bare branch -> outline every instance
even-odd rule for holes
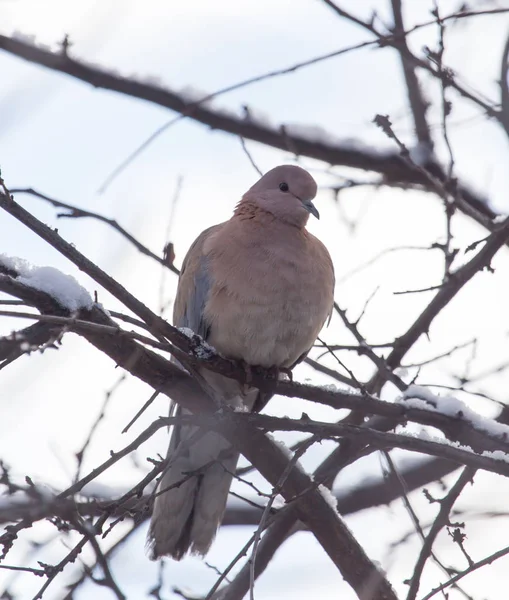
[[[481,560],[476,562],[463,571],[452,577],[446,582],[442,584],[423,597],[422,600],[428,600],[443,590],[449,587],[467,575],[486,565],[490,564],[508,554],[509,554],[509,546],[508,546],[492,554]]]
[[[485,198],[457,181],[447,126],[452,97],[459,93],[509,132],[509,37],[505,44],[500,67],[501,103],[497,103],[466,86],[444,62],[446,24],[475,14],[463,8],[442,18],[435,2],[434,19],[405,30],[402,0],[392,0],[393,24],[387,25],[375,11],[366,21],[336,5],[333,0],[322,0],[342,18],[369,32],[370,40],[247,80],[199,98],[147,80],[128,78],[74,58],[67,35],[58,53],[29,41],[0,35],[0,49],[94,85],[162,106],[179,114],[154,134],[158,135],[186,117],[237,136],[250,162],[257,168],[249,150],[250,139],[290,153],[369,172],[365,177],[352,176],[339,190],[359,185],[392,186],[429,192],[443,199],[446,221],[446,241],[431,245],[444,254],[445,265],[442,282],[430,289],[425,282],[411,286],[431,293],[415,299],[429,302],[403,335],[385,344],[369,344],[364,336],[373,339],[362,319],[368,303],[353,322],[336,304],[336,310],[356,343],[335,346],[324,343],[306,363],[345,386],[343,390],[332,385],[321,388],[275,377],[270,370],[253,367],[248,375],[242,364],[222,357],[200,337],[171,326],[163,317],[172,302],[166,296],[167,269],[160,269],[159,314],[144,304],[58,234],[16,203],[0,175],[0,208],[29,228],[116,298],[126,308],[110,314],[101,307],[95,289],[95,301],[72,311],[50,293],[36,289],[10,259],[0,262],[0,293],[14,298],[0,304],[0,316],[38,321],[0,338],[0,370],[23,355],[58,347],[68,332],[79,334],[123,371],[151,387],[126,431],[159,393],[184,407],[184,416],[159,419],[118,450],[106,452],[101,465],[96,463],[80,478],[81,462],[104,412],[104,405],[78,457],[78,473],[59,494],[33,483],[29,476],[24,483],[16,483],[0,463],[0,488],[5,500],[0,507],[0,522],[7,524],[0,540],[2,560],[36,522],[39,530],[51,522],[60,537],[71,532],[74,546],[64,551],[53,565],[33,562],[34,553],[0,567],[27,578],[40,577],[43,584],[35,598],[41,598],[58,574],[78,560],[77,577],[67,597],[86,579],[108,588],[120,600],[125,596],[110,570],[107,536],[122,523],[129,536],[151,513],[158,478],[169,463],[158,455],[146,459],[150,466],[140,464],[143,448],[158,430],[177,424],[215,433],[246,457],[249,465],[229,474],[242,481],[242,473],[256,469],[273,488],[268,494],[247,480],[251,490],[227,508],[223,525],[246,523],[258,526],[254,534],[223,571],[211,566],[219,577],[206,598],[213,600],[241,600],[270,563],[277,549],[297,531],[311,532],[360,600],[396,600],[396,595],[382,569],[370,559],[345,524],[342,516],[402,498],[424,542],[410,582],[408,600],[416,600],[427,560],[436,560],[450,580],[428,593],[428,598],[457,583],[460,578],[508,552],[506,548],[475,564],[463,542],[463,523],[451,524],[454,503],[466,485],[466,474],[480,469],[509,478],[509,429],[505,408],[496,419],[485,418],[455,397],[434,395],[431,390],[445,387],[451,373],[437,374],[436,384],[423,389],[422,382],[432,370],[424,366],[464,347],[458,340],[434,352],[435,358],[414,363],[410,374],[400,369],[402,361],[476,273],[493,271],[491,261],[500,248],[509,245],[509,218],[498,217]],[[388,116],[377,115],[375,121],[396,145],[385,152],[303,127],[268,124],[245,106],[244,113],[222,110],[211,101],[222,94],[271,77],[277,77],[360,48],[386,48],[396,49],[401,59],[418,147],[422,144],[424,154],[418,158],[393,129]],[[235,413],[202,377],[206,369],[255,387],[267,398],[275,394],[323,405],[342,412],[324,422],[303,413],[300,418],[276,417],[257,413]],[[94,218],[116,230],[140,251],[176,273],[174,248],[170,241],[161,258],[128,233],[116,220],[51,198],[30,188],[17,190],[55,205],[58,218]],[[435,521],[420,527],[420,516],[412,509],[411,491],[463,466],[463,474],[442,500]],[[335,499],[328,494],[342,469],[379,451],[386,454],[390,472],[382,481],[363,480],[357,489],[337,489]],[[432,149],[432,132],[427,120],[427,102],[419,81],[424,68],[441,88],[441,129],[450,157],[440,164]],[[130,490],[106,490],[105,496],[88,497],[86,488],[101,490],[96,478],[127,457],[141,469]],[[470,564],[462,574],[438,561],[433,551],[434,542],[444,526]],[[461,254],[455,242],[456,209],[488,229]],[[297,464],[301,453],[322,439],[333,448],[311,475]],[[430,24],[438,27],[438,48],[413,53],[409,34]],[[393,448],[427,457],[400,473],[388,454]],[[465,391],[473,381],[475,343],[453,393]],[[373,376],[367,381],[341,359],[361,362],[352,352],[369,359]],[[295,437],[290,454],[267,434],[282,431]],[[323,356],[334,357],[345,370],[347,377],[318,362]],[[163,594],[162,570],[158,582],[149,593],[158,599]],[[271,505],[279,492],[287,503],[282,509]],[[387,391],[392,402],[383,401],[376,397]],[[118,174],[141,149],[137,150],[113,175]],[[491,14],[509,11],[505,9],[474,13]],[[237,576],[226,578],[236,564]],[[79,556],[87,548],[91,559]],[[178,487],[196,472],[175,483]]]
[[[293,133],[283,126],[272,127],[252,119],[247,119],[194,102],[190,102],[184,97],[169,89],[119,76],[70,58],[64,54],[53,53],[23,41],[0,35],[0,48],[29,61],[70,75],[93,85],[145,100],[176,111],[210,127],[302,156],[318,159],[332,165],[339,165],[383,174],[386,181],[422,185],[430,191],[437,192],[429,184],[429,179],[408,166],[398,153],[379,152],[361,144],[343,143],[337,140],[311,138]],[[491,221],[498,215],[491,208],[486,198],[478,196],[467,187],[458,183],[458,193],[464,201],[465,206],[459,206],[462,210],[491,231]],[[446,175],[440,165],[431,162],[426,168],[439,180],[446,181]],[[431,67],[424,61],[413,59],[420,66]],[[378,40],[366,44],[379,44]]]
[[[378,568],[372,563],[333,508],[314,486],[309,476],[299,469],[293,469],[281,486],[281,494],[289,501],[299,495],[298,508],[299,516],[313,532],[329,556],[348,582],[362,598],[367,585],[372,592],[374,600],[396,600],[393,590]],[[84,336],[135,376],[167,394],[193,412],[211,416],[215,411],[215,405],[204,394],[199,385],[180,369],[158,355],[151,353],[132,340],[105,337],[88,332]],[[106,287],[149,324],[156,327],[156,334],[166,333],[172,337],[182,337],[185,344],[189,344],[189,339],[157,317],[110,277],[101,271],[58,235],[45,226],[5,195],[0,195],[0,206],[23,222]],[[273,485],[277,485],[288,465],[288,459],[282,449],[272,442],[259,430],[245,420],[239,422],[234,413],[223,406],[221,420],[210,426],[232,443]],[[99,473],[93,472],[66,491],[64,496],[76,492]],[[146,440],[158,428],[170,423],[160,419],[145,432]],[[103,323],[109,322],[108,316],[97,308],[92,310],[96,319]],[[121,452],[125,455],[144,441],[139,438],[135,446],[131,445]],[[103,470],[119,458],[114,454],[103,466]]]
[[[468,422],[432,411],[411,408],[407,409],[404,405],[387,403],[368,396],[358,396],[346,393],[334,392],[291,382],[280,381],[276,383],[276,389],[279,394],[330,404],[333,402],[336,408],[349,408],[392,417],[394,426],[402,420],[412,419],[416,422],[437,427],[446,433],[449,439],[458,441],[480,451],[507,450],[507,440],[488,435]],[[475,455],[439,444],[391,434],[383,434],[343,424],[320,423],[308,420],[278,419],[262,415],[249,415],[249,419],[258,419],[254,422],[266,430],[291,430],[312,433],[319,433],[324,437],[333,437],[345,435],[356,437],[360,436],[369,443],[379,448],[399,447],[455,460],[497,472],[506,473],[504,465],[496,461]],[[137,365],[132,365],[131,356],[147,357],[146,352],[141,346],[127,352],[122,346],[137,343],[128,336],[119,336],[112,327],[105,327],[102,323],[108,322],[108,318],[100,309],[93,309],[89,318],[102,321],[100,325],[92,321],[100,329],[80,326],[81,320],[70,319],[70,328],[74,320],[78,323],[77,331],[138,377]],[[188,377],[183,372],[157,355],[152,355],[168,365],[165,370],[173,371],[174,385],[183,385]],[[169,383],[151,378],[147,382],[159,389],[168,388]],[[154,429],[147,433],[147,438],[140,438],[135,443],[139,445],[163,425],[154,424]],[[89,479],[81,480],[77,491],[102,471],[98,471]],[[107,332],[112,341],[108,342],[103,333]],[[111,465],[119,459],[115,456],[111,460]],[[101,469],[110,467],[110,462]],[[124,452],[129,453],[134,446]],[[59,320],[63,317],[53,317]]]
[[[308,357],[307,356],[304,360],[305,363],[309,365],[317,371],[326,375],[338,381],[339,382],[354,388],[358,387],[357,383],[349,378],[341,374],[335,370],[328,367]]]
[[[397,367],[408,351],[421,335],[428,333],[430,327],[433,321],[441,311],[476,273],[489,266],[492,259],[500,245],[506,244],[509,231],[509,219],[506,219],[502,227],[490,235],[490,243],[486,242],[481,251],[471,260],[451,273],[449,279],[440,289],[428,305],[405,333],[396,340],[393,349],[385,361],[390,370]],[[383,375],[380,371],[375,377],[380,379]]]
[[[449,516],[454,504],[465,487],[472,479],[476,471],[467,467],[462,472],[457,481],[446,496],[440,502],[440,509],[436,518],[425,540],[414,569],[409,591],[407,596],[407,600],[415,600],[419,589],[420,579],[426,562],[432,551],[432,547],[435,540],[441,529],[449,523]]]
[[[117,231],[139,250],[143,254],[150,257],[171,270],[174,274],[179,274],[179,270],[162,257],[155,254],[142,244],[128,232],[114,219],[108,218],[102,215],[59,201],[31,188],[14,188],[10,190],[12,194],[27,194],[45,201],[57,208],[64,208],[68,212],[62,212],[57,214],[57,218],[92,218],[105,223]]]
[[[380,41],[381,45],[389,46],[399,50],[400,38],[395,35],[388,35],[384,32],[379,31],[372,22],[364,21],[356,16],[352,13],[341,8],[336,4],[330,0],[322,0],[342,18],[344,18],[360,26],[374,35]],[[448,84],[453,88],[463,97],[467,99],[483,109],[487,115],[498,120],[501,118],[500,112],[495,107],[493,102],[486,102],[478,95],[467,90],[465,86],[460,85],[456,80],[451,69],[447,69],[447,74]],[[439,80],[444,76],[444,71],[440,71],[436,69],[433,61],[426,61],[414,55],[407,47],[407,51],[401,56],[413,66],[427,71]],[[401,33],[401,37],[405,38],[412,32],[418,29],[435,23],[437,21],[433,20],[422,24],[417,25],[409,31]],[[458,12],[444,18],[443,21],[461,17],[461,15],[468,16],[474,16],[473,12],[469,14]],[[504,13],[509,9],[503,9]]]
[[[509,34],[508,36],[502,54],[500,78],[501,96],[501,122],[508,136],[509,136]]]
[[[427,121],[426,114],[428,107],[428,103],[424,98],[418,78],[416,74],[414,65],[409,59],[410,53],[406,37],[402,13],[402,4],[401,0],[391,0],[394,22],[394,45],[400,54],[410,107],[413,115],[415,130],[418,142],[424,146],[429,154],[433,147],[429,126]]]

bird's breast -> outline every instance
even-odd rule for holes
[[[211,256],[211,273],[212,283],[205,309],[205,317],[210,326],[210,342],[222,355],[243,360],[251,365],[289,367],[312,346],[328,315],[332,304],[332,275],[323,272],[296,242],[290,243],[284,240],[270,240],[262,246],[243,244],[231,246],[231,252],[223,251],[220,257]],[[331,279],[330,288],[324,291],[324,278]]]

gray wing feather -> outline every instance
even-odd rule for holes
[[[210,331],[210,327],[206,322],[204,318],[204,309],[208,296],[211,285],[211,281],[208,271],[207,258],[203,255],[200,260],[200,265],[194,277],[194,288],[193,292],[188,300],[184,316],[184,323],[177,325],[181,327],[187,327],[199,335],[206,340]]]
[[[174,313],[174,325],[177,327],[188,327],[204,339],[207,339],[209,333],[210,327],[204,320],[204,309],[211,286],[211,280],[208,269],[208,257],[202,253],[198,259],[199,264],[195,271],[193,279],[193,285],[191,289],[187,289],[185,299],[185,309],[177,311],[177,314]],[[187,268],[192,256],[194,257],[198,248],[202,247],[204,241],[210,234],[214,230],[221,226],[217,225],[209,228],[202,232],[191,246],[183,262],[181,273],[181,279]]]

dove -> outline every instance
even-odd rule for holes
[[[242,196],[229,220],[211,227],[202,232],[191,246],[183,262],[174,305],[173,322],[176,327],[192,329],[225,357],[240,361],[249,368],[254,366],[280,370],[290,370],[307,355],[333,310],[334,270],[330,255],[323,243],[305,228],[310,215],[320,218],[313,201],[317,192],[317,184],[310,174],[299,166],[283,165],[268,171]],[[229,490],[240,454],[219,434],[188,425],[173,427],[168,453],[167,466],[158,485],[148,536],[148,546],[152,560],[166,555],[179,560],[187,554],[205,555],[211,546],[225,511]],[[260,391],[204,368],[199,373],[224,403],[236,409],[250,411],[260,403]],[[176,414],[190,414],[179,406]]]

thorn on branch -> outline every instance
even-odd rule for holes
[[[13,196],[10,191],[6,186],[5,182],[1,176],[1,169],[0,172],[0,192],[3,192],[9,201],[13,201]]]
[[[389,138],[394,140],[400,148],[400,152],[401,156],[405,158],[410,159],[410,153],[408,149],[398,137],[395,133],[392,127],[392,124],[388,115],[382,115],[378,114],[374,117],[373,121]]]
[[[165,246],[163,250],[163,260],[166,265],[166,266],[170,267],[174,266],[174,262],[176,257],[174,249],[174,245],[172,242],[168,242]]]
[[[470,244],[465,250],[465,254],[476,249],[479,244],[484,243],[486,242],[489,236],[486,236],[486,237],[476,241]]]
[[[454,84],[455,72],[451,68],[442,66],[441,52],[431,50],[428,46],[424,46],[423,50],[426,56],[439,70],[437,74],[440,78],[444,87]]]
[[[72,527],[69,523],[58,516],[53,516],[49,518],[48,517],[48,521],[54,525],[59,532],[68,533],[72,531]]]
[[[466,533],[462,530],[466,527],[464,522],[451,524],[454,528],[449,527],[448,532],[454,543],[456,543],[467,560],[469,567],[473,567],[474,562],[467,552],[464,546],[464,543],[467,537]]]
[[[66,33],[61,43],[61,54],[66,57],[68,56],[68,52],[69,48],[73,45],[71,41],[70,40],[69,34]]]
[[[9,525],[5,527],[5,533],[0,536],[0,543],[3,547],[2,553],[0,555],[0,560],[3,560],[7,555],[14,543],[18,536],[18,532],[17,528],[13,525]]]
[[[388,115],[377,114],[374,118],[373,121],[376,125],[386,133],[389,137],[393,136],[392,128],[392,124]]]
[[[433,496],[431,494],[427,488],[424,488],[422,492],[425,497],[430,504],[436,503],[440,503],[441,501]]]

